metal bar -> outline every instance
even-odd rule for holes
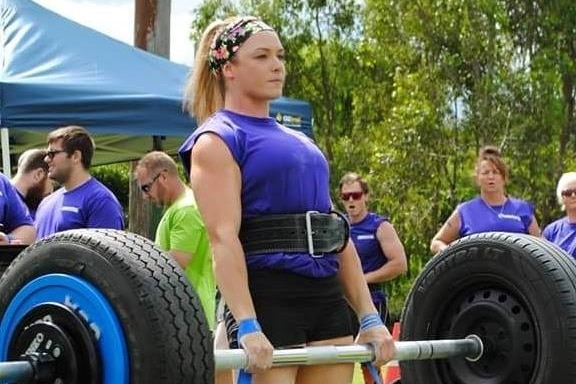
[[[273,354],[273,367],[296,365],[334,364],[341,363],[358,363],[374,361],[374,353],[371,347],[363,345],[350,345],[348,346],[322,346],[280,350],[275,350]],[[461,356],[473,361],[479,360],[483,352],[483,346],[479,337],[472,335],[464,339],[446,340],[411,341],[395,342],[396,350],[394,360],[402,361],[407,360],[419,360],[434,359]],[[232,350],[215,350],[215,366],[217,370],[238,369],[247,367],[247,356],[241,348]]]
[[[31,382],[35,375],[34,369],[32,363],[25,361],[18,361],[14,362],[0,362],[0,381],[3,383],[15,383],[19,382],[26,383]]]
[[[10,161],[9,134],[9,129],[3,126],[0,130],[1,155],[2,159],[2,165],[3,173],[9,178],[11,178],[11,165]]]

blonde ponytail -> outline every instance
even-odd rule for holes
[[[219,20],[212,23],[206,28],[204,32],[197,48],[194,65],[189,74],[185,89],[184,102],[184,106],[190,115],[196,119],[198,125],[200,125],[211,115],[223,107],[224,99],[224,83],[220,73],[213,73],[210,69],[208,59],[209,50],[216,34],[221,32],[223,28],[236,18],[224,20]]]

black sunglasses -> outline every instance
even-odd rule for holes
[[[153,177],[151,181],[145,184],[140,185],[140,187],[141,191],[147,194],[150,192],[151,188],[156,181],[160,176],[164,170],[162,171],[161,171]]]
[[[52,159],[58,154],[63,152],[67,152],[64,150],[51,149],[46,151],[46,156]]]
[[[561,194],[564,197],[575,197],[576,195],[576,189],[567,189],[562,191]]]
[[[361,199],[364,194],[363,192],[350,192],[348,193],[341,193],[340,198],[344,201],[348,201],[351,197],[353,200],[357,200]]]

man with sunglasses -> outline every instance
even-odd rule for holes
[[[44,199],[39,206],[36,213],[35,224],[39,239],[54,233],[72,229],[93,228],[124,229],[124,213],[119,201],[109,189],[99,181],[92,177],[89,171],[95,147],[94,143],[90,135],[82,126],[63,126],[49,133],[47,138],[48,148],[44,159],[48,165],[48,177],[63,186]]]
[[[399,276],[407,271],[407,262],[404,248],[394,228],[387,218],[368,211],[367,204],[369,197],[369,187],[366,181],[359,175],[355,173],[347,173],[342,178],[339,185],[341,201],[344,205],[350,225],[350,235],[360,258],[365,278],[376,306],[380,311],[382,319],[386,322],[387,318],[387,311],[386,294],[383,288],[382,284]]]
[[[561,207],[566,213],[564,217],[553,222],[545,227],[542,233],[543,237],[561,248],[576,259],[576,172],[567,172],[562,175],[558,182],[556,192],[558,201]]]
[[[165,208],[165,210],[156,230],[155,243],[164,250],[181,266],[196,292],[201,302],[210,327],[214,328],[215,316],[215,305],[216,285],[212,267],[212,254],[206,229],[197,207],[192,190],[185,185],[180,178],[177,166],[174,160],[164,152],[154,151],[145,155],[137,164],[134,175],[144,197]]]

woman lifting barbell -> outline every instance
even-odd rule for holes
[[[310,139],[279,124],[269,116],[269,101],[281,95],[285,77],[284,50],[275,31],[257,18],[245,17],[212,23],[203,34],[187,89],[187,108],[201,125],[180,148],[180,155],[188,171],[199,208],[205,220],[213,248],[216,278],[223,296],[239,326],[239,342],[248,354],[248,371],[253,372],[255,383],[350,383],[353,371],[352,364],[323,365],[267,369],[271,367],[273,349],[308,345],[345,345],[353,342],[344,295],[358,315],[361,326],[357,341],[374,345],[377,365],[388,361],[394,354],[393,341],[372,303],[354,247],[348,241],[345,221],[330,214],[329,173],[327,160]]]

